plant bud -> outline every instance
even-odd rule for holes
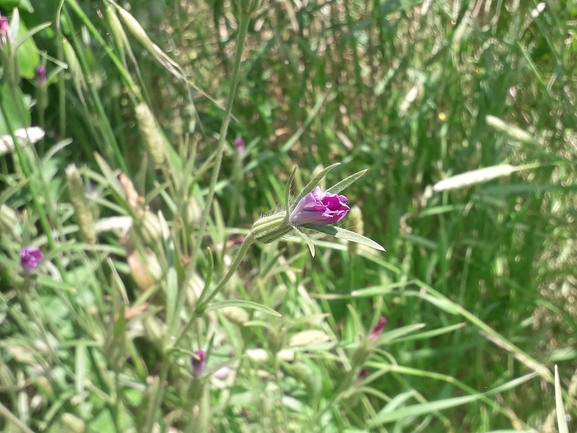
[[[205,286],[205,282],[199,274],[195,273],[189,277],[187,282],[184,287],[184,289],[186,292],[187,299],[191,307],[195,307],[200,296]]]
[[[144,141],[144,145],[150,155],[155,168],[160,168],[164,166],[167,152],[166,144],[153,114],[146,103],[140,103],[135,107],[137,121]]]
[[[6,205],[4,204],[0,204],[0,234],[6,233],[11,235],[15,241],[20,239],[21,229],[16,212]]]
[[[165,342],[166,331],[166,327],[157,317],[153,316],[147,316],[142,322],[145,332],[146,337],[160,350],[163,350]]]
[[[134,251],[127,256],[127,262],[133,279],[141,290],[145,291],[154,286],[157,282],[161,280],[163,273],[162,269],[155,254],[151,251],[148,250],[144,258],[138,251]]]
[[[85,424],[83,420],[76,416],[72,414],[68,413],[64,413],[61,417],[61,423],[67,428],[64,430],[74,433],[81,433],[85,432]]]
[[[320,395],[321,390],[322,386],[320,382],[320,375],[314,373],[310,367],[310,366],[303,362],[297,362],[291,365],[284,363],[283,368],[287,374],[295,378],[300,381],[304,384],[309,395],[315,397]]]
[[[184,205],[184,221],[187,226],[196,226],[200,223],[202,216],[202,210],[197,201],[194,197],[188,197]]]
[[[291,347],[303,347],[312,345],[319,344],[330,341],[330,337],[324,331],[320,330],[306,330],[293,335],[288,342]]]
[[[224,317],[239,326],[243,326],[247,322],[249,321],[250,317],[248,313],[243,308],[232,306],[226,307],[221,310]]]
[[[87,84],[85,80],[83,72],[79,61],[71,44],[66,38],[62,38],[63,53],[73,80],[75,87],[80,99],[84,104],[83,90],[87,89]]]
[[[281,212],[276,214],[259,218],[253,225],[252,230],[255,236],[255,239],[263,243],[271,243],[280,239],[291,231],[292,227],[286,218],[286,212]]]
[[[109,24],[114,41],[119,51],[121,58],[125,58],[125,51],[130,48],[127,36],[121,24],[119,19],[114,10],[110,4],[106,4],[106,15],[108,23]]]
[[[136,222],[136,226],[139,232],[142,237],[142,241],[147,245],[155,245],[162,237],[162,231],[160,223],[156,215],[149,211],[144,211],[140,219]]]
[[[274,356],[281,351],[284,345],[286,337],[284,327],[279,325],[273,328],[268,335],[267,339],[268,345],[269,350]]]
[[[70,164],[65,170],[68,183],[68,188],[71,202],[74,209],[80,232],[82,239],[86,242],[92,244],[96,243],[96,233],[91,210],[82,185],[79,172],[74,164]]]

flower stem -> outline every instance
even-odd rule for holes
[[[201,240],[206,230],[208,219],[215,193],[216,186],[224,153],[225,143],[237,87],[240,78],[239,74],[244,44],[250,20],[250,14],[241,11],[239,15],[239,22],[237,40],[237,47],[234,60],[231,82],[225,110],[224,117],[219,136],[213,170],[209,186],[209,190],[205,201],[206,205],[202,213],[197,236],[198,241],[194,244],[191,255],[191,262],[187,270],[187,276],[193,275],[196,270],[197,260],[201,250]],[[180,312],[184,305],[185,299],[185,291],[181,291],[178,301],[177,308],[177,312]],[[170,334],[174,335],[174,328]]]
[[[247,252],[249,247],[254,243],[254,233],[251,231],[245,238],[233,262],[229,268],[228,271],[213,290],[207,297],[206,300],[200,299],[198,308],[202,311],[207,305],[222,289],[238,268],[240,264]]]
[[[216,151],[214,166],[205,203],[206,203],[199,225],[198,241],[194,244],[191,256],[191,263],[187,271],[187,275],[192,275],[196,270],[196,263],[201,250],[201,240],[205,233],[219,175],[224,152],[225,143],[234,101],[239,80],[239,74],[244,44],[250,20],[250,13],[240,12],[236,50],[230,87]],[[167,376],[169,362],[165,360],[161,369],[158,386],[154,391],[152,402],[149,409],[145,431],[152,432],[157,413],[164,393],[164,382]],[[235,260],[236,266],[231,266],[228,272],[203,304],[205,304],[215,296],[234,272],[245,254],[252,239],[244,244]],[[174,344],[169,345],[175,349],[197,316],[196,311],[199,311],[198,306],[191,319],[177,338]],[[186,291],[182,290],[179,295],[176,312],[178,318],[186,301]],[[174,337],[177,332],[179,321],[175,319],[173,328],[169,330],[169,335]]]

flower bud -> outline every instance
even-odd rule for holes
[[[130,48],[129,42],[126,34],[120,22],[120,21],[113,8],[110,4],[106,4],[106,15],[108,23],[109,24],[114,41],[122,59],[124,59],[125,54],[126,50]]]
[[[242,159],[245,153],[245,144],[243,139],[241,138],[243,137],[236,137],[234,142],[237,148],[238,154],[240,159],[241,158]]]
[[[289,375],[301,381],[305,386],[308,395],[314,397],[320,395],[322,386],[320,376],[315,374],[312,370],[310,366],[302,362],[297,362],[293,364],[282,363],[282,366],[284,371]]]
[[[15,241],[16,240],[20,239],[21,230],[18,218],[16,212],[5,204],[0,204],[0,233],[9,233]]]
[[[243,326],[247,322],[249,321],[250,317],[248,313],[243,308],[232,306],[226,307],[221,310],[224,317],[239,326]]]
[[[82,239],[86,242],[92,244],[96,243],[96,231],[95,231],[93,219],[89,204],[86,198],[78,170],[74,164],[70,164],[66,169],[66,175],[68,182],[68,188],[71,202],[74,209],[80,232]]]
[[[324,331],[320,330],[306,330],[293,335],[288,342],[291,347],[303,347],[312,345],[319,344],[329,341],[330,337]]]
[[[35,270],[43,259],[43,255],[39,248],[31,247],[25,247],[21,250],[20,257],[20,264],[22,268],[25,273],[30,273]]]
[[[133,279],[141,290],[144,291],[148,290],[161,280],[163,274],[162,269],[155,254],[151,251],[147,251],[144,258],[138,251],[134,251],[127,255],[127,262]]]
[[[145,147],[149,153],[152,161],[155,168],[160,168],[164,166],[167,151],[166,144],[152,112],[146,103],[141,103],[136,106],[136,116],[139,128],[143,138]]]
[[[43,65],[39,65],[36,69],[35,74],[37,86],[41,87],[45,85],[47,80],[47,71],[45,66]]]
[[[379,320],[377,324],[370,332],[368,336],[369,341],[374,342],[372,343],[376,342],[382,333],[385,325],[387,324],[387,320],[383,315]]]
[[[271,243],[281,238],[290,232],[293,229],[286,219],[286,212],[281,212],[279,213],[262,217],[253,224],[252,231],[254,233],[255,239],[263,243]]]
[[[197,201],[194,197],[188,197],[184,204],[184,223],[188,226],[196,226],[200,223],[202,216],[202,210]]]
[[[81,433],[85,432],[86,428],[84,421],[78,417],[70,413],[64,413],[61,417],[61,423],[65,426],[65,430],[74,433]]]
[[[142,238],[143,243],[147,245],[155,245],[162,237],[162,231],[160,223],[156,215],[149,211],[144,211],[141,216],[136,222],[136,226]]]
[[[189,303],[191,307],[195,307],[200,296],[205,286],[205,282],[199,274],[193,273],[189,278],[184,287],[185,292]]]
[[[155,345],[159,350],[163,350],[165,342],[166,332],[166,325],[161,322],[156,316],[147,316],[142,322],[145,332],[145,334],[149,341]]]
[[[204,374],[207,362],[206,359],[206,352],[200,350],[194,351],[194,355],[190,358],[193,370],[193,374],[196,379],[198,379],[204,376]]]

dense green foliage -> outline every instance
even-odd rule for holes
[[[236,0],[211,2],[167,0],[111,3],[105,0],[0,0],[2,15],[11,18],[11,29],[0,33],[0,406],[1,431],[96,432],[413,432],[564,431],[555,414],[563,397],[568,415],[576,416],[575,337],[577,310],[575,235],[577,136],[577,7],[571,1],[395,0],[317,2]],[[368,172],[344,191],[355,210],[337,226],[363,234],[386,248],[386,253],[309,231],[316,255],[296,232],[270,244],[250,244],[250,229],[259,218],[284,208],[288,183],[295,198],[315,175],[339,162],[319,183],[324,189],[366,168]],[[40,247],[45,258],[33,273],[22,272],[19,252],[26,246]],[[380,338],[371,338],[371,330],[383,315],[388,321]],[[208,351],[206,369],[201,375],[194,352]],[[37,131],[40,126],[46,134],[33,145],[24,142]],[[554,364],[559,364],[560,386],[554,387]],[[242,137],[247,149],[240,153],[235,138]]]

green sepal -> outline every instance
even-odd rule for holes
[[[341,163],[336,163],[327,167],[312,178],[295,200],[294,203],[298,204],[301,200],[317,186],[320,182],[333,168],[337,167]]]
[[[315,248],[314,244],[310,238],[307,235],[296,228],[295,228],[294,232],[295,231],[297,235],[305,241],[310,251],[312,257],[314,258],[315,256]]]
[[[303,227],[333,236],[337,238],[365,245],[380,251],[387,251],[381,245],[364,236],[359,234],[339,227],[328,225],[324,226],[312,225],[308,224]]]
[[[364,169],[340,181],[336,184],[329,188],[326,192],[334,194],[337,194],[355,182],[369,170]]]

